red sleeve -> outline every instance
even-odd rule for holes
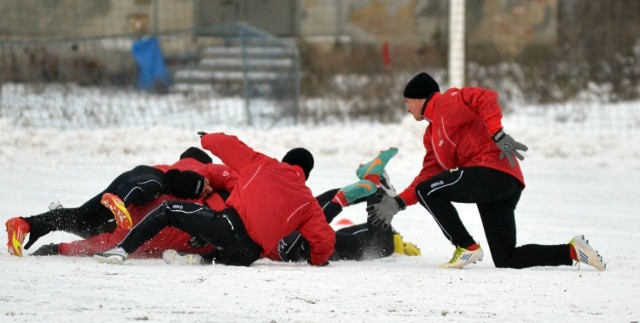
[[[117,228],[114,232],[101,234],[84,240],[80,240],[67,243],[63,243],[59,244],[58,250],[61,255],[70,256],[91,256],[97,253],[111,249],[118,245],[125,237],[129,231],[123,229]]]
[[[235,187],[238,180],[237,173],[232,170],[228,166],[220,164],[208,164],[196,169],[196,173],[197,172],[205,177],[209,180],[209,185],[215,190],[225,190],[230,193]]]
[[[264,255],[264,258],[269,259],[273,261],[282,261],[277,247]]]
[[[430,140],[430,135],[431,127],[429,126],[425,132],[424,139],[424,144],[426,152],[423,161],[422,169],[407,188],[398,195],[403,199],[407,206],[416,204],[418,202],[418,198],[416,194],[416,186],[419,184],[444,170],[438,164],[434,154]]]
[[[502,113],[498,101],[498,95],[496,92],[482,88],[464,88],[460,90],[464,104],[482,118],[487,126],[487,128],[490,136],[502,128],[501,120],[502,118]]]
[[[223,133],[212,133],[201,136],[201,144],[203,148],[210,151],[222,161],[222,163],[228,166],[235,171],[238,172],[245,167],[256,162],[258,162],[270,157],[255,151],[235,136],[227,135]]]
[[[318,205],[314,206],[310,210],[313,214],[299,229],[300,232],[305,239],[311,244],[310,264],[320,266],[326,263],[331,255],[334,253],[335,239],[335,232],[327,222],[322,210]]]
[[[184,158],[179,160],[172,164],[169,168],[172,169],[177,169],[181,171],[190,170],[194,170],[203,166],[204,164],[201,162],[195,159],[191,158]],[[169,171],[167,169],[160,169],[165,171]]]
[[[189,240],[192,236],[187,233],[172,227],[165,227],[152,238],[140,246],[131,256],[137,258],[154,258],[161,257],[164,250],[173,249],[183,252],[190,253],[210,253],[214,250],[212,245],[208,244],[202,248],[194,248],[189,245]]]

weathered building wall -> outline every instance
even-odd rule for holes
[[[191,28],[193,17],[193,0],[166,0],[158,1],[156,8],[152,0],[63,0],[53,1],[31,0],[21,0],[19,1],[0,1],[0,11],[4,17],[0,21],[0,39],[7,40],[52,39],[107,36],[128,34],[140,31],[152,31],[155,21],[159,30],[170,30]]]
[[[534,1],[483,1],[484,6],[473,5],[472,1],[467,1],[472,7],[468,9],[469,18],[467,25],[467,37],[469,46],[489,43],[495,45],[502,55],[513,56],[519,55],[527,44],[555,44],[557,36],[558,17],[557,0],[538,0]]]
[[[337,40],[352,42],[388,42],[392,44],[435,45],[443,41],[448,29],[448,0],[338,0],[334,1],[304,0],[300,22],[300,34],[311,40]],[[518,55],[528,42],[554,44],[557,36],[557,0],[467,0],[466,5],[467,45],[493,45],[503,54],[509,56]]]
[[[0,12],[4,13],[0,24],[0,38],[5,39],[21,39],[66,38],[129,34],[133,32],[144,32],[161,31],[191,28],[194,24],[194,7],[197,0],[62,0],[56,1],[23,0],[19,1],[0,1]],[[296,15],[274,15],[270,19],[294,19],[295,33],[312,42],[335,43],[377,43],[387,42],[393,45],[424,46],[441,46],[445,44],[448,25],[448,0],[300,0],[291,3]],[[518,55],[528,42],[554,44],[557,37],[558,0],[467,0],[467,45],[494,46],[501,54],[509,56]],[[251,0],[235,0],[234,4],[240,8],[251,6]],[[218,3],[213,0],[196,4],[228,5],[228,1]],[[242,14],[231,10],[229,14]],[[235,21],[233,16],[227,21]]]

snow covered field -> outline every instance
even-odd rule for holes
[[[608,270],[601,273],[590,267],[543,267],[520,270],[496,269],[486,248],[485,260],[462,270],[446,270],[436,267],[450,258],[453,249],[428,213],[417,204],[398,215],[393,224],[406,240],[416,243],[423,251],[420,257],[395,256],[367,262],[334,262],[324,268],[262,260],[248,268],[217,266],[168,266],[160,259],[127,261],[123,266],[99,264],[91,258],[9,256],[4,247],[0,252],[0,322],[116,322],[139,321],[164,322],[544,322],[636,322],[640,320],[640,260],[634,251],[640,243],[640,133],[611,134],[583,133],[545,126],[511,127],[508,119],[504,120],[507,132],[530,148],[522,165],[527,185],[517,210],[518,244],[531,243],[553,244],[568,242],[575,234],[584,234],[608,262]],[[387,166],[395,187],[403,190],[419,169],[423,153],[421,138],[426,123],[417,123],[408,118],[395,125],[343,125],[331,127],[292,127],[267,131],[227,128],[180,130],[162,127],[75,131],[33,130],[14,130],[0,120],[0,222],[14,216],[40,214],[53,200],[68,206],[77,206],[104,188],[116,175],[135,165],[172,162],[185,147],[200,144],[195,130],[224,131],[235,134],[258,150],[280,158],[290,147],[307,146],[316,156],[316,167],[308,184],[316,194],[355,181],[355,167],[388,146],[398,146],[401,152]],[[459,210],[469,230],[482,245],[486,244],[475,205],[460,205]],[[31,252],[43,244],[77,239],[66,233],[54,233],[40,239]],[[366,221],[364,206],[355,206],[344,211],[342,216],[356,222]]]

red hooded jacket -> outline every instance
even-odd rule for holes
[[[314,265],[323,265],[334,251],[335,233],[326,220],[321,208],[305,183],[305,175],[300,167],[282,162],[255,151],[236,137],[221,133],[205,134],[201,139],[202,147],[210,151],[238,174],[237,186],[226,201],[227,205],[234,208],[241,218],[250,237],[263,248],[262,257],[275,248],[281,239],[295,230],[300,231],[302,235],[311,245],[310,263]]]
[[[452,88],[443,93],[436,92],[427,104],[423,116],[429,123],[424,134],[423,143],[426,150],[421,171],[407,188],[398,195],[409,205],[417,204],[416,186],[422,182],[446,170],[462,167],[475,166],[481,166],[495,169],[510,174],[516,178],[524,185],[524,179],[516,158],[516,167],[510,167],[507,158],[499,159],[501,151],[490,136],[502,128],[501,122],[502,116],[496,93],[487,89],[466,87],[461,89]]]

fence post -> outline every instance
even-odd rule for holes
[[[247,118],[247,122],[249,126],[253,126],[252,118],[250,108],[250,87],[248,71],[248,59],[247,46],[248,48],[247,39],[247,32],[244,28],[240,28],[241,48],[242,52],[243,70],[243,81],[245,101],[245,110]]]

